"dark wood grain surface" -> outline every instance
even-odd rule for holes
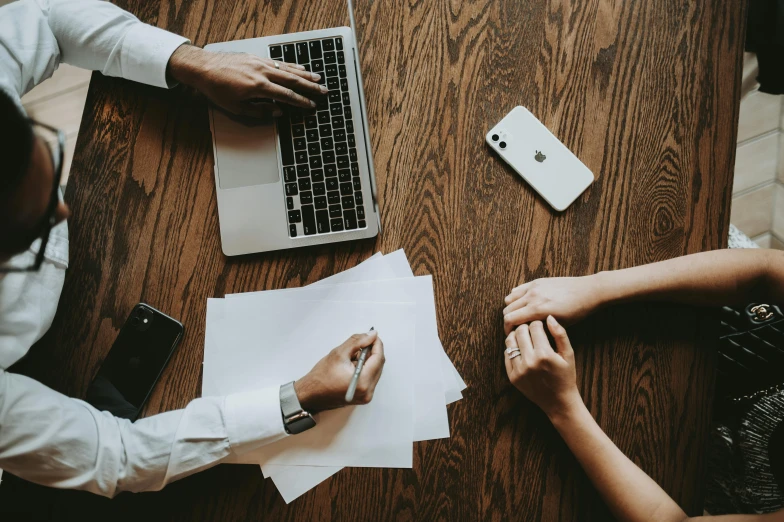
[[[301,286],[355,265],[374,252],[405,248],[416,274],[434,274],[440,333],[446,350],[469,385],[462,401],[449,407],[452,438],[415,444],[414,470],[347,469],[288,506],[253,466],[222,466],[173,484],[159,493],[124,494],[110,501],[82,493],[52,491],[6,476],[0,494],[2,520],[293,520],[594,521],[612,518],[569,451],[542,414],[509,385],[503,366],[502,298],[515,285],[535,277],[590,274],[726,246],[734,161],[745,2],[720,2],[571,0],[357,1],[357,19],[384,230],[377,240],[234,258],[224,258],[220,249],[210,136],[205,101],[183,89],[167,91],[93,74],[66,197],[71,207],[71,264],[53,329],[17,369],[60,391],[81,398],[134,303],[144,301],[183,321],[187,333],[152,395],[145,415],[180,408],[199,395],[206,299],[233,292]],[[715,324],[701,311],[671,306],[641,305],[607,310],[571,330],[577,354],[579,387],[592,413],[616,444],[693,515],[701,512],[714,364]],[[118,2],[145,21],[184,34],[198,44],[349,24],[343,0],[259,0],[219,1],[125,0]],[[484,145],[484,133],[516,105],[525,105],[595,172],[596,182],[565,213],[555,213]]]

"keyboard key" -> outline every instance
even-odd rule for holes
[[[333,177],[337,176],[337,170],[336,165],[332,164],[334,165],[325,165],[324,169],[326,177]]]
[[[311,181],[314,182],[319,182],[324,180],[324,175],[323,170],[319,169],[316,169],[311,171]]]
[[[341,90],[344,91],[348,91],[348,84],[347,79],[340,79]]]
[[[325,67],[325,74],[328,78],[331,77],[337,77],[338,73],[337,66],[334,64],[327,64]]]
[[[295,159],[296,163],[306,163],[308,159],[307,153],[304,151],[299,151],[295,152]]]
[[[348,134],[347,137],[348,143],[350,147],[354,147],[356,146],[354,134]]]
[[[360,178],[356,177],[354,178],[353,179],[353,186],[355,191],[361,191],[361,185]]]
[[[328,78],[327,82],[327,86],[329,90],[337,90],[340,88],[339,79],[337,78]]]
[[[325,52],[323,56],[324,60],[325,63],[329,64],[336,63],[337,60],[335,52]]]
[[[317,141],[319,138],[318,130],[316,129],[310,129],[306,131],[306,137],[308,142]]]
[[[296,63],[296,54],[294,44],[283,44],[283,60],[288,63]]]
[[[300,191],[309,191],[311,188],[311,182],[309,178],[302,178],[298,180],[298,186]],[[341,193],[343,193],[343,187],[341,187]]]
[[[344,210],[344,226],[346,230],[352,230],[357,228],[356,213],[352,210]]]
[[[325,39],[321,41],[322,47],[324,51],[334,51],[335,47],[334,46],[334,40],[332,39]]]
[[[314,210],[313,205],[308,204],[302,206],[303,231],[305,235],[313,235],[316,233],[315,214]]]
[[[330,134],[332,129],[330,125],[326,124],[323,124],[319,126],[319,132],[320,136],[324,137],[328,137]],[[324,113],[327,114],[328,116],[328,113]]]
[[[292,210],[288,212],[288,217],[289,223],[299,223],[301,220],[301,214],[299,210]]]
[[[298,194],[297,185],[294,183],[286,183],[285,186],[286,195],[289,196],[294,196]]]
[[[331,218],[338,218],[342,217],[342,209],[340,205],[339,204],[337,205],[331,205],[329,208],[329,214]]]
[[[366,228],[366,221],[364,220],[358,220],[358,228],[363,229],[361,228]]]
[[[338,91],[331,91],[328,95],[329,102],[334,103],[340,103],[341,101],[341,93]]]
[[[322,161],[320,157],[316,156],[317,157],[310,157],[310,167],[313,169],[317,169],[322,167]]]
[[[350,105],[350,96],[348,92],[343,92],[342,95],[342,101],[344,105]]]
[[[307,164],[302,164],[297,166],[297,176],[300,178],[305,177],[309,177],[309,169]]]
[[[356,192],[354,196],[355,197],[355,201],[357,205],[363,205],[363,197],[361,192]]]
[[[303,66],[307,72],[311,72],[310,64],[304,64]]]
[[[322,50],[320,41],[312,41],[308,42],[310,54],[311,59],[318,59],[322,57]]]
[[[326,76],[323,72],[319,74],[320,77],[318,81],[316,82],[320,85],[325,85],[326,83]]]
[[[338,69],[339,75],[341,78],[346,78],[346,69],[345,65],[338,65]]]
[[[343,45],[342,38],[336,38],[335,41],[336,49],[339,50],[343,50]]]
[[[331,104],[330,107],[330,114],[333,116],[340,116],[344,113],[343,112],[342,106],[338,103],[339,104]]]
[[[315,196],[324,196],[326,193],[325,183],[323,181],[319,181],[319,182],[314,181],[312,184],[313,192]]]
[[[292,145],[291,130],[291,126],[289,122],[288,117],[284,115],[283,117],[279,118],[277,127],[278,129],[279,139],[281,150],[281,158],[284,166],[291,165],[295,163],[294,153]]]
[[[321,138],[321,146],[322,150],[332,150],[334,147],[333,141],[331,137]]]
[[[329,205],[339,205],[340,203],[340,194],[337,192],[328,192],[327,196]]]
[[[324,163],[334,163],[335,161],[335,153],[332,151],[324,151],[322,155],[322,160],[323,158]]]
[[[349,119],[346,119],[346,123],[345,128],[347,133],[352,133],[354,132],[353,121]]]
[[[305,130],[304,126],[300,124],[301,125],[292,125],[291,129],[292,135],[292,136],[296,138],[299,137],[304,137],[305,135]]]
[[[349,168],[349,163],[348,156],[338,156],[337,159],[337,165],[339,169]]]
[[[317,119],[315,115],[309,115],[305,117],[305,125],[306,129],[316,129],[318,125],[318,123]]]
[[[339,186],[337,178],[327,178],[326,182],[327,190],[332,191],[338,190]]]
[[[353,194],[353,190],[351,184],[349,183],[341,183],[340,186],[340,192],[342,196],[347,196]],[[308,190],[303,188],[302,187],[302,181],[307,181],[305,180],[299,180],[300,186],[300,190]],[[310,188],[309,185],[309,180],[307,180],[308,182],[308,189]]]
[[[290,227],[290,237],[296,237],[297,235],[297,229],[295,224],[291,224]]]
[[[344,230],[342,217],[337,217],[339,218],[333,219],[331,221],[331,231],[334,232],[339,232]]]
[[[359,167],[357,163],[352,163],[351,165],[352,175],[355,177],[361,176],[360,175]]]
[[[329,218],[327,210],[316,210],[316,215],[317,231],[321,234],[330,232],[330,225]]]
[[[332,124],[334,128],[340,128],[344,127],[344,119],[341,114],[341,116],[337,116],[332,118]]]
[[[312,193],[308,191],[309,192],[301,192],[300,195],[300,203],[305,204],[311,204],[313,201],[313,197]]]
[[[335,153],[339,155],[346,155],[348,152],[348,147],[347,143],[343,142],[336,142],[335,145]],[[297,147],[296,142],[295,144],[295,150]],[[304,148],[304,143],[302,143],[303,147],[301,148]]]
[[[350,208],[354,208],[355,204],[355,199],[351,196],[346,196],[342,198],[341,203],[344,209]]]
[[[339,175],[338,179],[340,183],[352,181],[351,180],[351,174],[350,170],[346,169],[341,169],[343,170],[339,170]]]
[[[319,111],[317,114],[317,118],[319,125],[328,124],[330,121],[330,115],[326,110],[324,111]]]
[[[321,152],[319,142],[313,142],[311,143],[306,145],[307,151],[310,157],[311,156],[316,156],[320,155]],[[305,145],[304,142],[304,138],[303,141],[303,145]],[[295,149],[296,147],[296,142],[295,144]]]
[[[294,141],[294,147],[295,151],[299,151],[304,150],[307,148],[307,144],[305,138],[303,137],[301,138],[295,138]]]
[[[344,109],[344,114],[347,121],[351,119],[352,117],[351,107],[349,106],[345,106]]]
[[[355,148],[351,148],[349,152],[349,157],[350,161],[355,162],[357,161],[357,152]]]
[[[313,60],[311,63],[312,72],[322,74],[324,71],[324,62],[321,60]]]
[[[337,142],[345,141],[346,139],[346,134],[344,129],[335,129],[333,135],[334,140]]]
[[[287,182],[292,182],[296,180],[296,168],[293,166],[287,166],[283,168],[284,174],[284,181]]]
[[[306,42],[301,42],[296,44],[296,48],[297,64],[307,64],[309,61],[309,57],[308,46]]]
[[[360,220],[364,220],[365,218],[365,214],[364,207],[362,206],[357,206],[356,209],[356,214],[358,219]]]
[[[292,124],[299,124],[303,123],[304,115],[302,109],[293,107],[288,110],[290,120]]]
[[[316,196],[315,199],[315,208],[318,209],[326,209],[327,207],[327,201],[326,196],[321,195],[323,196]]]
[[[287,210],[293,210],[294,206],[293,198],[291,197],[287,197]]]
[[[269,50],[271,59],[280,60],[283,56],[282,48],[279,44],[275,46],[271,46]]]
[[[316,102],[316,110],[320,111],[320,112],[324,111],[324,112],[328,110],[328,100],[327,102],[326,96],[320,95],[312,99]],[[317,123],[321,123],[320,121]]]
[[[337,55],[337,60],[339,64],[343,64],[345,63],[345,59],[343,51],[339,51],[335,54]]]

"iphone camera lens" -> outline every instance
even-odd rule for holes
[[[498,134],[493,134],[491,137],[492,141],[496,142],[500,139],[499,138]]]
[[[506,147],[506,142],[503,141],[499,143],[499,147],[502,149],[505,149]]]

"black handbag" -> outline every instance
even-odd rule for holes
[[[708,454],[708,478],[705,510],[714,515],[737,513],[768,513],[784,507],[784,314],[778,306],[765,304],[752,304],[740,310],[724,307],[720,311],[721,333],[718,353],[715,410]]]

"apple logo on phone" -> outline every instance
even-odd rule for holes
[[[535,158],[534,158],[537,162],[541,163],[545,161],[546,157],[541,151],[537,150],[536,153]]]

